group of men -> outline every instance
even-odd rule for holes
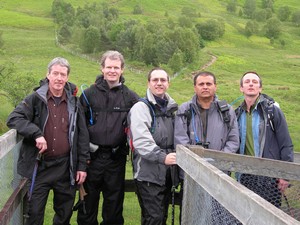
[[[87,194],[84,196],[85,208],[79,208],[77,219],[78,225],[98,225],[98,209],[101,192],[103,197],[102,214],[102,224],[124,224],[123,211],[125,171],[128,149],[127,134],[131,137],[133,152],[132,158],[136,191],[141,209],[141,225],[166,225],[171,189],[178,184],[177,174],[182,181],[185,175],[177,170],[175,148],[177,144],[190,145],[200,145],[206,148],[227,152],[286,161],[293,161],[293,147],[284,116],[280,108],[274,105],[272,99],[262,93],[262,80],[256,72],[245,72],[240,81],[240,90],[246,99],[236,111],[224,101],[220,101],[216,95],[217,86],[215,74],[208,72],[198,72],[194,78],[194,95],[190,101],[184,103],[179,107],[167,92],[171,79],[163,68],[153,68],[148,75],[148,86],[145,98],[141,98],[124,84],[124,59],[121,53],[114,51],[107,51],[102,56],[100,64],[102,74],[97,77],[95,83],[83,91],[80,98],[76,97],[76,86],[69,82],[70,65],[66,59],[58,57],[49,62],[46,77],[31,95],[27,96],[13,111],[9,116],[7,122],[8,127],[16,129],[24,138],[18,162],[18,173],[29,179],[28,187],[30,195],[26,224],[42,225],[44,219],[45,207],[50,190],[53,190],[54,225],[70,225],[76,190],[79,185],[83,186]],[[280,195],[288,186],[288,181],[278,179],[274,187]],[[255,175],[242,174],[238,180],[247,186],[247,182],[251,177],[253,182],[262,182]],[[268,119],[268,111],[272,104],[273,120]],[[36,173],[34,165],[38,165]],[[262,190],[256,192],[261,195]],[[126,135],[125,129],[129,129]]]

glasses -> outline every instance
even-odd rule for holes
[[[168,79],[164,78],[154,78],[150,80],[150,81],[154,83],[158,83],[160,80],[161,83],[165,83],[168,82]]]

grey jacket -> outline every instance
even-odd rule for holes
[[[197,95],[194,95],[191,101],[186,102],[181,105],[178,110],[175,118],[175,122],[174,141],[175,147],[177,144],[190,145],[195,145],[197,141],[197,136],[200,140],[198,141],[210,143],[209,144],[208,148],[211,149],[223,151],[229,153],[234,153],[238,151],[239,145],[239,135],[238,126],[235,113],[232,107],[229,107],[230,121],[229,123],[224,123],[222,113],[218,109],[216,96],[209,109],[207,121],[207,133],[205,138],[203,132],[203,128],[202,121],[200,118],[200,112],[196,103],[197,99]],[[191,106],[195,115],[190,119],[190,123],[188,127],[186,116],[178,116],[184,114],[185,111],[190,109]]]
[[[155,130],[153,134],[150,131],[152,119],[149,108],[144,102],[138,101],[131,109],[128,116],[128,124],[129,124],[133,141],[134,150],[133,155],[133,159],[134,179],[141,181],[145,181],[158,184],[159,185],[165,185],[166,172],[168,167],[164,163],[167,154],[174,151],[173,139],[174,121],[174,117],[170,116],[165,116],[164,115],[156,117]],[[177,110],[178,105],[167,93],[166,95],[168,100],[167,111],[165,115],[172,114]],[[156,113],[162,114],[162,112],[157,104],[153,95],[148,88],[147,93],[147,98],[155,107]]]

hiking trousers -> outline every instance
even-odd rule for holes
[[[171,195],[171,191],[172,185],[170,182],[163,186],[158,185],[153,183],[135,180],[137,191],[136,191],[141,209],[141,225],[166,225],[168,214],[168,208]]]
[[[69,157],[65,157],[63,158],[50,160],[41,162],[38,168],[37,174],[31,199],[28,205],[28,218],[26,218],[25,225],[42,225],[44,221],[45,208],[50,190],[53,190],[53,207],[55,214],[53,220],[53,225],[69,225],[72,214],[72,210],[75,198],[76,190],[75,188],[70,186]]]
[[[99,224],[104,225],[112,224],[117,225],[124,225],[123,210],[125,179],[126,155],[119,155],[116,157],[111,158],[111,152],[106,151],[97,150],[96,155],[91,156],[92,159],[87,172],[87,179],[84,183],[85,190],[88,194],[84,197],[87,214],[84,214],[82,210],[78,209],[77,221],[78,225],[99,225],[98,218],[98,213],[100,197],[101,192],[103,197],[102,214],[103,221]]]

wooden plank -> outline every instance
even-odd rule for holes
[[[177,157],[177,163],[185,172],[189,176],[208,192],[213,197],[222,205],[241,222],[244,224],[256,224],[265,225],[274,224],[281,225],[285,224],[294,225],[299,224],[299,222],[271,204],[233,179],[227,175],[193,152],[182,145],[177,145],[176,149]],[[185,216],[183,213],[183,218],[185,221]],[[187,222],[185,225],[189,225]]]
[[[294,162],[300,164],[300,153],[296,152],[294,154]]]
[[[19,143],[23,140],[22,136],[18,135],[15,129],[12,129],[0,136],[0,159],[2,158],[12,149]]]
[[[217,168],[221,170],[225,170],[258,175],[280,178],[291,180],[296,180],[300,181],[300,164],[276,160],[261,158],[237,154],[230,153],[226,153],[219,151],[208,149],[204,149],[203,147],[195,145],[186,146],[196,154],[204,158]]]
[[[25,187],[27,180],[28,179],[22,179],[20,182],[19,186],[17,187],[13,193],[9,198],[0,212],[0,225],[8,225],[10,221],[10,220],[18,206],[21,204],[24,197],[26,193]]]

